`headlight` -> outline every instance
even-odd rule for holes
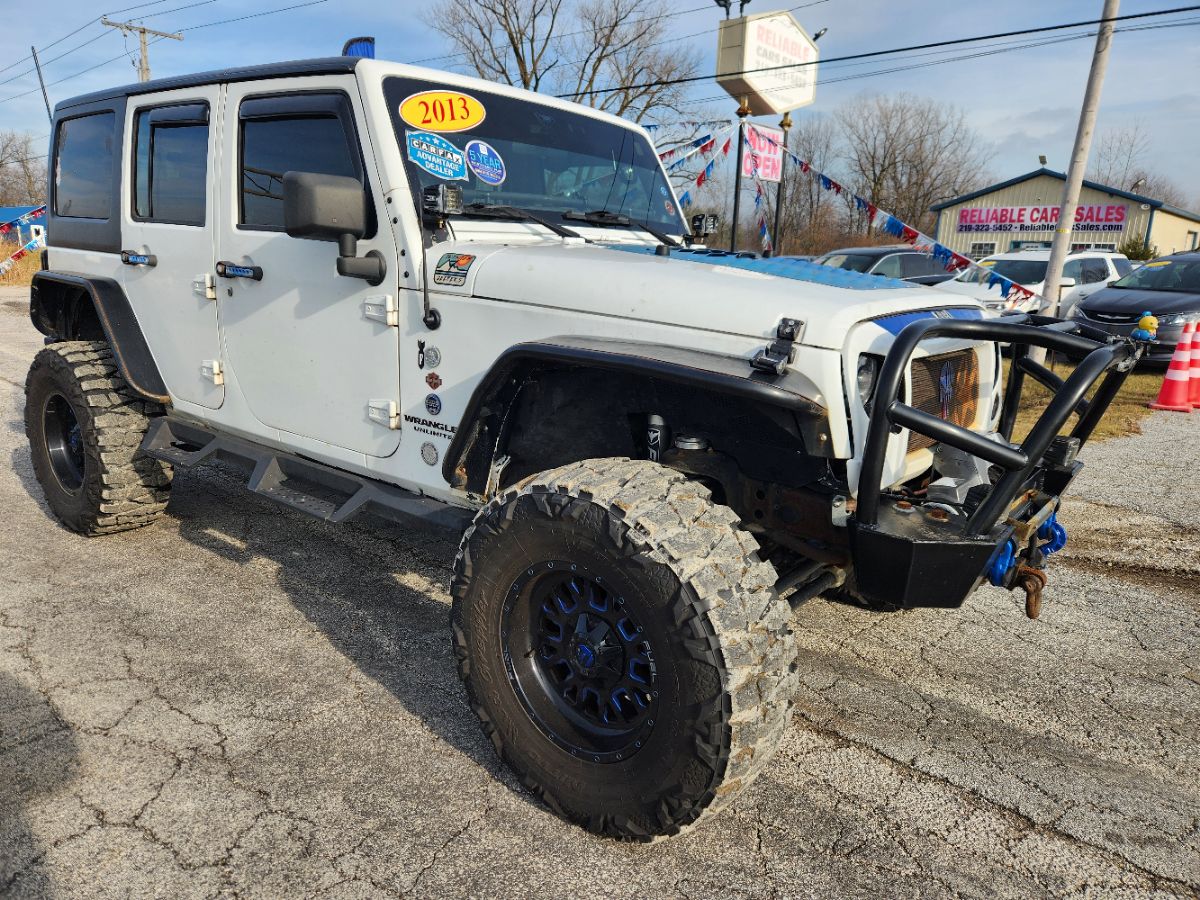
[[[871,399],[879,369],[880,359],[876,356],[863,354],[859,356],[857,371],[857,388],[861,402],[866,405]]]
[[[1174,314],[1170,315],[1165,315],[1157,317],[1159,326],[1172,326],[1185,324],[1188,319],[1190,314]]]

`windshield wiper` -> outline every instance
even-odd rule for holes
[[[562,237],[581,238],[582,236],[570,229],[547,220],[527,210],[507,205],[497,205],[481,203],[473,203],[464,205],[462,215],[469,216],[506,218],[515,221],[531,221],[541,225]]]
[[[634,226],[648,233],[661,243],[671,246],[679,246],[679,242],[670,236],[642,222],[633,220],[627,216],[611,212],[607,210],[595,210],[581,213],[569,210],[562,213],[563,218],[599,226],[614,225],[625,227]]]

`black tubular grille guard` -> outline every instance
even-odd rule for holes
[[[966,521],[966,536],[986,534],[1008,508],[1039,464],[1050,444],[1072,412],[1078,410],[1081,417],[1070,435],[1085,443],[1133,367],[1120,364],[1137,359],[1143,347],[1129,340],[1107,343],[1109,336],[1077,323],[1041,316],[1021,314],[990,320],[925,319],[904,327],[886,356],[877,384],[860,474],[855,524],[869,527],[877,525],[887,444],[893,425],[908,428],[1003,467],[1007,471]],[[1048,386],[1056,394],[1017,450],[904,404],[898,399],[902,378],[920,341],[939,337],[1012,343],[1014,352],[1001,415],[1000,433],[1006,440],[1010,438],[1026,374]],[[1085,356],[1065,381],[1027,358],[1030,345]],[[1091,401],[1084,400],[1087,391],[1105,372],[1109,373]]]

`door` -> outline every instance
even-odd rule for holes
[[[321,78],[229,85],[226,102],[222,154],[232,172],[223,182],[217,260],[238,268],[218,267],[226,274],[217,276],[219,310],[229,369],[252,414],[266,427],[376,457],[388,455],[398,447],[399,369],[397,328],[365,314],[395,304],[397,256],[369,146],[359,138],[366,133],[355,79]],[[336,274],[337,242],[292,238],[283,231],[282,177],[288,170],[355,177],[364,184],[369,210],[367,235],[358,242],[358,256],[377,249],[387,261],[387,277],[381,286]]]
[[[132,97],[126,119],[126,192],[122,202],[122,284],[170,394],[175,399],[214,409],[223,405],[224,388],[212,367],[221,357],[215,293],[209,286],[214,258],[215,176],[220,116],[220,88],[214,85],[201,88]]]

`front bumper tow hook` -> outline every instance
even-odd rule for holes
[[[1020,588],[1026,593],[1025,610],[1028,618],[1035,619],[1039,617],[1042,605],[1042,595],[1047,582],[1047,577],[1042,569],[1022,565],[1018,570],[1015,586]]]

